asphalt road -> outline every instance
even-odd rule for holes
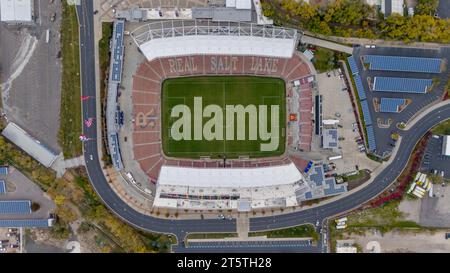
[[[416,142],[433,126],[450,117],[450,107],[443,107],[434,111],[425,117],[410,130],[403,135],[402,143],[396,158],[391,167],[386,169],[369,185],[363,189],[335,202],[311,209],[282,215],[250,219],[250,230],[255,231],[299,225],[305,223],[314,223],[343,212],[355,208],[371,199],[384,190],[399,174],[407,162],[409,156]],[[142,214],[136,211],[123,201],[111,188],[104,175],[98,158],[97,141],[97,132],[95,126],[90,128],[83,126],[83,132],[90,140],[84,143],[84,153],[88,175],[94,188],[106,206],[127,223],[144,230],[149,231],[175,234],[181,242],[187,232],[233,232],[237,229],[235,220],[177,220],[161,219]],[[83,102],[83,119],[96,116],[95,68],[94,51],[93,9],[91,1],[81,1],[82,6],[76,6],[80,24],[81,69],[82,81],[82,94],[92,98]],[[89,159],[91,154],[94,160]],[[252,252],[257,250],[251,248]]]

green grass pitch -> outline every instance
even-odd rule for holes
[[[283,154],[285,150],[286,112],[286,104],[285,83],[282,79],[274,78],[250,76],[199,76],[195,77],[167,79],[163,82],[162,91],[162,147],[166,156],[178,158],[198,158],[202,157],[219,158],[223,157],[230,158],[237,158],[241,156],[247,156],[251,158],[260,157],[278,156]],[[193,117],[194,107],[194,97],[202,97],[204,110],[207,105],[214,104],[223,108],[224,124],[224,135],[226,130],[225,105],[241,105],[246,106],[252,104],[258,108],[259,105],[279,105],[279,144],[277,149],[273,151],[260,151],[260,144],[270,142],[261,140],[258,133],[257,140],[248,140],[248,126],[249,120],[246,114],[246,140],[204,140],[174,140],[170,135],[171,126],[178,118],[171,118],[171,111],[173,107],[179,104],[187,105],[191,110],[192,121],[191,126],[193,131],[194,125]],[[203,125],[211,118],[203,118]],[[237,125],[234,123],[236,135]]]

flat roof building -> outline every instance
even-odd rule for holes
[[[5,22],[31,22],[33,19],[33,0],[0,0],[0,21]]]
[[[30,135],[20,127],[14,123],[10,122],[5,128],[2,133],[5,137],[39,162],[46,167],[50,167],[57,157],[57,155],[51,151],[41,143]]]
[[[450,135],[447,135],[443,137],[442,154],[442,155],[446,156],[450,156]]]

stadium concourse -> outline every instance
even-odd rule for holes
[[[147,60],[139,64],[133,76],[132,97],[134,120],[132,137],[134,158],[152,182],[157,185],[153,206],[177,209],[236,209],[240,212],[258,208],[298,206],[302,201],[338,194],[346,190],[346,185],[336,185],[335,181],[326,181],[320,169],[315,175],[318,179],[313,180],[303,174],[308,162],[292,151],[309,151],[311,147],[313,124],[313,108],[312,93],[314,78],[311,64],[301,55],[294,51],[300,35],[295,30],[278,28],[267,28],[250,24],[244,25],[233,25],[229,23],[201,26],[196,22],[182,23],[182,26],[174,27],[172,22],[146,24],[132,32],[132,37]],[[250,158],[244,155],[236,159],[188,158],[169,158],[162,152],[161,131],[161,97],[162,81],[171,78],[210,75],[238,75],[272,77],[280,78],[285,81],[287,98],[286,135],[287,139],[285,153],[279,157]],[[197,43],[192,42],[201,36],[202,40]],[[174,46],[181,43],[187,46]]]

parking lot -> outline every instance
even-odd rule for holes
[[[425,152],[423,157],[421,163],[420,171],[426,173],[434,173],[442,176],[446,179],[450,179],[450,157],[442,155],[442,144],[443,140],[442,136],[434,135],[429,139],[427,144]]]
[[[439,49],[398,48],[388,47],[380,47],[368,48],[362,46],[355,47],[353,55],[356,61],[358,68],[366,94],[370,113],[374,126],[374,131],[377,142],[377,154],[383,157],[387,156],[392,152],[394,143],[391,139],[391,133],[399,131],[395,126],[401,122],[407,122],[415,115],[430,105],[437,102],[441,99],[444,92],[444,88],[449,76],[449,69],[447,68],[445,72],[438,74],[409,72],[387,71],[379,71],[364,69],[359,57],[366,55],[408,56],[415,57],[437,58],[446,59],[447,65],[450,58],[450,48],[446,47]],[[370,90],[367,78],[373,79],[375,77],[417,78],[424,79],[432,79],[438,82],[431,91],[424,94],[398,93],[390,92],[375,92]],[[373,103],[374,99],[380,99],[381,97],[392,98],[401,98],[410,100],[411,103],[399,113],[384,113],[376,112]],[[390,125],[385,126],[382,123]]]
[[[21,249],[21,236],[22,234],[21,229],[15,228],[0,228],[0,253],[18,253],[22,252]]]
[[[13,121],[54,151],[58,153],[60,149],[57,137],[59,126],[61,74],[60,43],[60,24],[61,18],[60,9],[61,1],[55,1],[51,4],[47,1],[34,1],[35,22],[26,25],[19,26],[0,23],[0,76],[0,81],[2,93],[2,105],[9,121]],[[55,21],[50,20],[55,13]],[[47,44],[47,30],[49,35]]]
[[[320,94],[322,95],[322,108],[323,120],[339,120],[338,126],[331,126],[337,128],[339,139],[337,150],[325,150],[320,152],[327,157],[342,155],[342,159],[332,161],[336,164],[336,173],[341,174],[351,172],[357,170],[356,165],[360,169],[366,169],[373,171],[380,163],[367,158],[365,151],[360,149],[362,141],[359,143],[355,140],[360,139],[360,134],[356,123],[356,119],[349,94],[344,81],[341,77],[338,70],[334,70],[327,73],[317,74],[317,80]]]
[[[55,210],[56,206],[52,200],[41,190],[41,188],[29,179],[22,173],[13,167],[9,167],[9,171],[8,175],[0,175],[0,179],[5,180],[6,182],[6,194],[0,196],[0,200],[30,200],[31,202],[39,205],[39,208],[30,214],[20,215],[2,215],[2,219],[43,219],[48,218],[50,213],[51,213]]]

